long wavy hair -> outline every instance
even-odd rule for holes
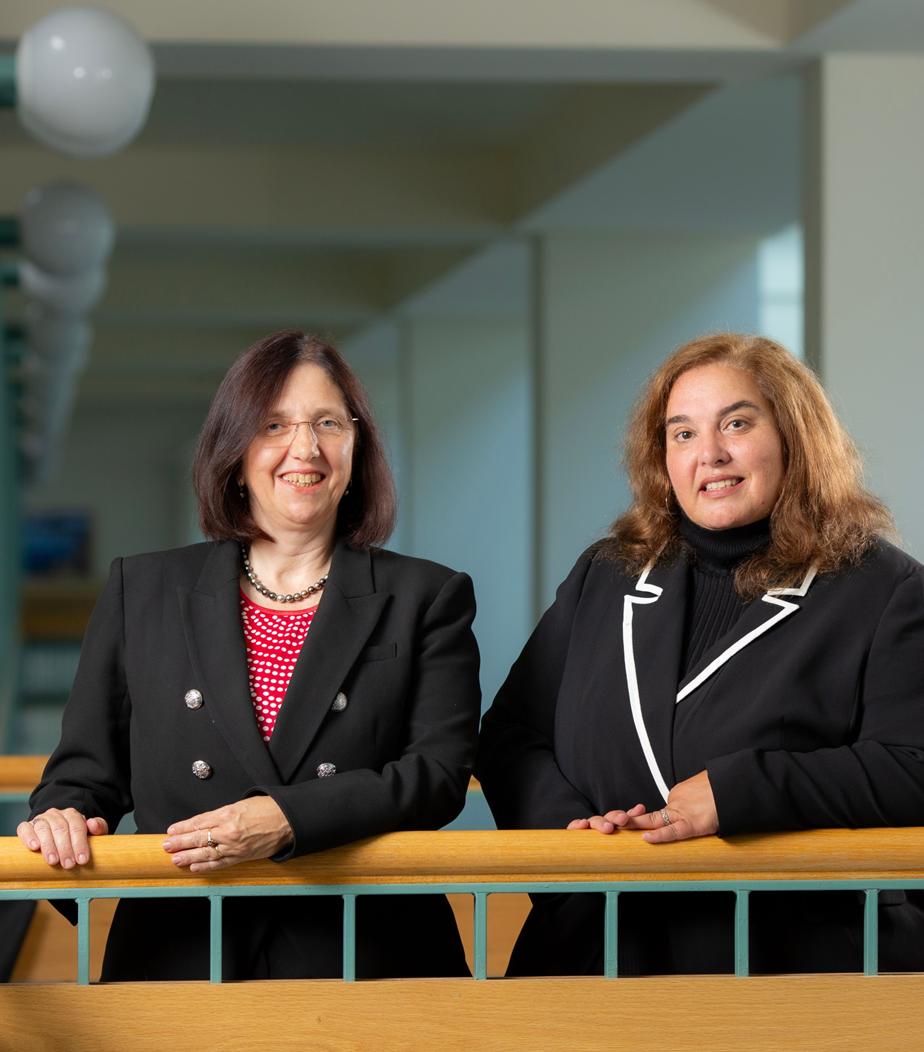
[[[685,545],[679,533],[680,513],[666,470],[666,409],[671,390],[681,374],[712,363],[731,366],[750,372],[771,407],[782,439],[784,463],[783,488],[771,515],[771,543],[743,562],[736,572],[736,590],[750,600],[772,588],[798,585],[811,565],[820,573],[837,573],[859,563],[879,535],[896,539],[893,519],[886,505],[863,486],[863,462],[854,443],[838,418],[816,375],[804,364],[772,339],[735,333],[715,333],[691,341],[676,349],[651,377],[640,394],[627,425],[623,461],[633,499],[628,511],[614,522],[607,538],[599,543],[598,552],[621,563],[631,573],[641,573],[646,567],[675,558]]]

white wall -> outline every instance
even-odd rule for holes
[[[924,136],[921,132],[921,115],[924,110],[924,56],[840,54],[824,57],[810,84],[807,130],[809,154],[806,230],[807,246],[807,354],[818,361],[827,387],[841,409],[848,428],[868,456],[868,484],[891,505],[906,547],[920,559],[924,554],[924,472],[922,466],[921,404],[924,393],[924,300],[924,197],[920,178],[924,167]]]
[[[401,497],[405,491],[406,436],[403,421],[404,404],[400,366],[401,325],[394,318],[386,318],[360,331],[345,342],[341,348],[367,392],[394,476],[399,498],[399,511],[397,527],[387,547],[394,551],[403,552],[407,550],[406,536],[407,518]]]
[[[415,317],[405,320],[404,364],[408,461],[403,498],[408,552],[467,572],[473,579],[479,610],[474,626],[482,655],[482,685],[486,704],[491,701],[531,630],[532,498],[530,348],[528,328],[524,320],[439,317]]]
[[[539,604],[544,608],[553,600],[555,589],[584,548],[607,531],[608,524],[628,505],[628,492],[620,474],[618,446],[625,421],[643,380],[676,345],[695,336],[721,329],[754,331],[758,326],[757,235],[649,233],[631,234],[553,234],[542,239],[539,286],[540,349],[538,419],[538,542]]]

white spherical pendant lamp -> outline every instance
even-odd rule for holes
[[[104,267],[96,267],[78,274],[64,277],[50,275],[28,262],[19,264],[20,287],[25,296],[49,313],[71,318],[79,317],[85,314],[99,301],[106,287],[107,276]]]
[[[71,181],[61,181],[34,189],[27,194],[20,213],[20,234],[22,247],[30,261],[47,274],[58,276],[70,276],[101,266],[111,253],[115,238],[115,223],[107,204],[99,194],[82,184]]]
[[[51,13],[33,25],[21,38],[16,55],[16,108],[24,127],[44,145],[69,156],[85,158],[108,156],[128,143],[140,130],[146,119],[155,84],[153,56],[144,40],[130,24],[108,10],[89,5],[70,7]]]
[[[28,345],[46,369],[63,371],[69,373],[78,372],[84,367],[93,336],[93,328],[85,320],[57,318],[33,312],[27,321],[26,328]]]

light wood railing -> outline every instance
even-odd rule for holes
[[[0,794],[21,795],[28,795],[39,781],[48,758],[44,755],[21,756],[11,755],[2,755],[0,759]]]
[[[70,871],[45,865],[40,856],[26,851],[15,837],[0,838],[0,880],[6,888],[44,888],[182,886],[394,884],[490,884],[582,881],[867,881],[917,880],[924,877],[924,828],[884,829],[833,829],[717,839],[709,837],[652,846],[642,840],[640,833],[624,831],[606,838],[592,831],[536,830],[409,832],[393,833],[292,860],[281,866],[267,860],[241,864],[205,877],[194,877],[172,865],[162,846],[163,836],[139,835],[92,838],[92,862]]]

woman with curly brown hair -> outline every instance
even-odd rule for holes
[[[693,837],[793,829],[924,824],[924,567],[884,539],[895,534],[886,506],[863,488],[861,459],[814,374],[772,340],[723,332],[695,340],[677,349],[649,380],[629,424],[624,460],[634,500],[604,539],[584,553],[540,623],[484,720],[477,772],[501,828],[566,828],[612,834],[623,828],[642,829],[650,844]],[[733,904],[731,895],[677,893],[656,899],[639,892],[619,908],[621,974],[733,971]],[[862,905],[855,892],[752,894],[751,967],[755,972],[856,970],[862,966]],[[510,974],[590,974],[603,972],[602,895],[538,895],[511,961]],[[881,896],[881,957],[884,970],[924,967],[924,914],[899,891]]]

